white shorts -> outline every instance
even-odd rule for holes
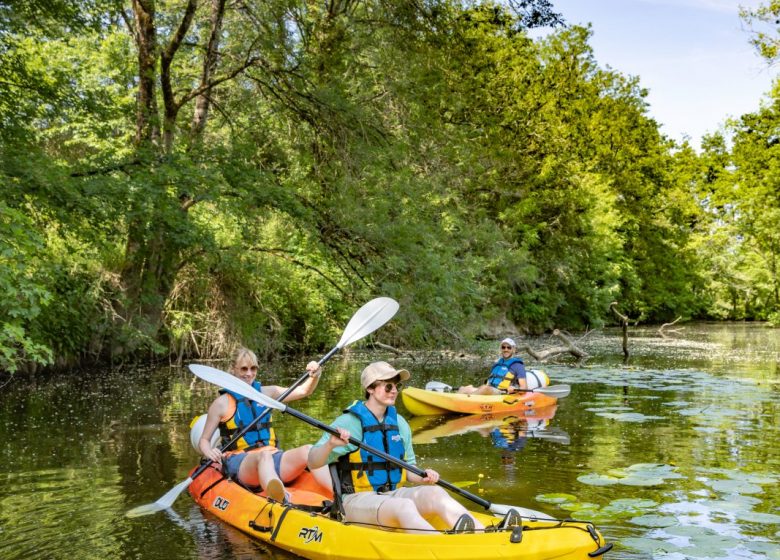
[[[345,521],[349,522],[381,525],[378,519],[380,507],[387,500],[394,497],[401,498],[414,499],[415,494],[420,487],[402,487],[392,491],[379,494],[372,492],[360,492],[344,495],[342,501],[345,512]]]

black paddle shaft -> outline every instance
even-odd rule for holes
[[[227,443],[220,448],[220,453],[224,453],[257,424],[261,420],[265,418],[271,414],[272,408],[266,408],[266,410],[255,418],[246,426],[241,430]],[[286,398],[310,376],[309,372],[306,372],[284,391],[277,400],[281,402]],[[191,476],[193,480],[209,467],[214,461],[209,459],[198,467]],[[336,346],[320,359],[318,363],[321,366],[340,350],[340,346]]]
[[[416,466],[401,460],[375,448],[366,444],[362,441],[350,436],[348,442],[393,464],[409,471],[422,477],[428,476],[425,471]],[[301,420],[321,430],[336,436],[340,435],[337,429],[287,406],[283,412]],[[486,509],[490,508],[492,503],[458,487],[446,481],[439,479],[436,484],[476,503]]]

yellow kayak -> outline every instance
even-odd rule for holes
[[[289,488],[291,504],[281,504],[260,494],[254,494],[238,484],[225,478],[217,468],[209,467],[189,485],[189,492],[200,506],[227,523],[257,539],[308,559],[361,560],[385,559],[422,560],[489,560],[504,559],[527,560],[585,560],[602,557],[611,547],[590,523],[528,518],[528,510],[518,509],[524,515],[522,526],[499,531],[451,534],[435,520],[430,520],[440,531],[429,534],[413,534],[371,526],[341,522],[319,507],[330,498],[306,472]],[[488,514],[474,513],[487,527],[496,526],[501,519]]]
[[[455,392],[443,392],[410,387],[405,387],[401,393],[403,403],[410,414],[419,416],[456,413],[463,414],[497,414],[506,412],[525,411],[531,411],[551,406],[557,404],[557,398],[538,392],[522,392],[510,394],[494,395],[463,394]]]

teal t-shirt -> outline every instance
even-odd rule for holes
[[[353,414],[349,413],[344,413],[335,419],[331,424],[332,427],[345,429],[349,431],[351,436],[357,439],[362,439],[362,425],[359,418]],[[410,464],[416,464],[416,460],[412,445],[412,436],[411,429],[407,421],[398,414],[398,425],[399,433],[404,443],[404,461]],[[344,446],[340,446],[333,449],[328,456],[327,463],[329,464],[337,461],[340,456],[354,452],[358,448],[355,445],[349,444]],[[330,434],[324,433],[320,439],[314,444],[314,447],[322,446],[329,440]]]

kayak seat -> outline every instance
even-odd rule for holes
[[[332,506],[329,512],[331,518],[340,521],[345,519],[345,511],[343,507],[341,489],[341,484],[339,474],[338,475],[337,463],[331,463],[329,466],[329,470],[331,477],[333,488],[333,498]]]

